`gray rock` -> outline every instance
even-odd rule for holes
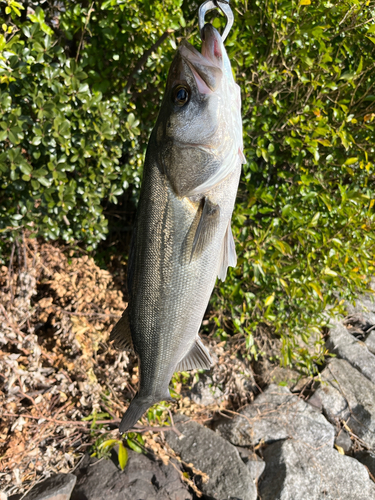
[[[78,479],[72,495],[71,500],[192,500],[193,496],[182,481],[178,472],[172,464],[166,465],[159,461],[154,460],[128,449],[129,458],[125,468],[122,472],[113,461],[108,459],[99,460],[86,456],[76,472]]]
[[[239,446],[254,446],[262,441],[266,444],[292,437],[315,446],[322,446],[326,445],[332,448],[334,441],[334,427],[310,405],[291,393],[286,387],[271,385],[256,398],[254,402],[247,406],[235,418],[222,420],[216,428],[219,433],[233,444]]]
[[[347,327],[349,331],[352,329],[359,329],[365,332],[371,328],[375,323],[375,313],[359,312],[361,313],[350,314],[344,319],[343,324]]]
[[[347,316],[342,323],[347,329],[350,334],[358,339],[358,340],[365,341],[368,332],[374,327],[375,323],[375,313],[358,313],[356,314]]]
[[[370,479],[366,468],[353,458],[340,454],[335,450],[327,447],[315,448],[294,440],[278,441],[264,449],[264,457],[267,465],[259,487],[259,495],[262,500],[368,500],[375,498],[375,485]]]
[[[337,446],[341,448],[345,453],[349,453],[352,449],[353,443],[348,433],[342,429],[341,428],[338,434],[335,439],[335,446]]]
[[[371,353],[375,355],[375,330],[374,330],[370,332],[365,341],[366,346]]]
[[[52,476],[44,481],[37,484],[22,498],[25,500],[69,500],[73,489],[76,483],[76,477],[72,474],[57,474]]]
[[[341,421],[345,421],[352,431],[370,446],[375,446],[375,385],[353,367],[346,360],[334,358],[321,373],[322,380],[327,383],[320,386],[312,397],[320,399],[324,413],[329,421],[334,424],[338,424]]]
[[[175,419],[175,425],[182,434],[179,438],[173,431],[166,433],[167,442],[175,452],[179,454],[182,460],[187,463],[192,463],[196,468],[209,475],[209,481],[200,486],[205,495],[216,500],[226,500],[230,499],[243,500],[257,500],[257,491],[246,466],[241,459],[237,449],[211,430],[195,422]]]
[[[239,453],[241,458],[246,465],[253,481],[256,482],[263,472],[265,467],[265,462],[255,453],[251,449],[247,448],[240,447],[236,447]]]
[[[224,394],[218,387],[213,385],[213,381],[211,377],[204,375],[200,375],[199,380],[193,387],[190,396],[193,401],[198,404],[205,405],[205,406],[216,403],[218,404],[224,400]]]
[[[337,355],[341,358],[346,360],[366,377],[370,380],[375,383],[375,355],[368,350],[365,343],[356,340],[341,323],[336,322],[330,332],[326,344],[329,350]]]
[[[257,481],[264,471],[266,466],[265,462],[255,455],[258,458],[254,460],[249,460],[246,464],[247,467],[250,474],[250,476],[254,482]]]
[[[319,395],[319,392],[315,392],[307,401],[307,403],[311,405],[314,409],[320,413],[322,413],[323,409],[323,404],[321,399]]]
[[[367,467],[370,473],[372,474],[373,478],[375,478],[375,452],[367,451],[359,451],[354,454],[355,459],[357,460]]]
[[[363,313],[361,312],[371,313],[375,313],[375,295],[369,293],[364,294],[366,295],[359,296],[354,305],[346,302],[346,307],[349,313],[350,314]],[[370,288],[375,291],[375,278],[373,278],[370,284]]]

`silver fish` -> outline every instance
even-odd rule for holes
[[[170,69],[162,105],[148,145],[136,222],[130,252],[128,270],[129,305],[111,333],[111,338],[118,349],[133,348],[139,359],[140,367],[139,389],[120,423],[120,433],[129,430],[150,406],[162,400],[170,400],[169,383],[174,372],[196,369],[209,369],[212,364],[211,356],[197,335],[217,276],[222,280],[226,278],[227,267],[236,265],[235,247],[230,224],[240,177],[241,163],[245,162],[243,151],[240,90],[233,77],[230,63],[219,32],[207,23],[202,30],[202,54],[184,40],[179,47]]]

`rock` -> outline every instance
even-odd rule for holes
[[[322,413],[323,409],[323,404],[318,392],[315,392],[309,399],[307,402],[309,404],[317,411],[320,413]]]
[[[335,450],[327,447],[319,448],[314,448],[301,442],[293,440],[288,440],[277,442],[266,447],[263,454],[266,462],[266,467],[259,488],[259,495],[262,500],[324,500],[369,500],[375,498],[375,485],[370,479],[366,468],[353,458],[340,454]]]
[[[341,358],[346,360],[366,377],[370,380],[375,383],[375,355],[368,350],[365,343],[357,341],[342,324],[337,322],[330,331],[326,344],[329,350],[337,355]]]
[[[294,438],[318,447],[326,445],[333,447],[335,430],[329,422],[311,406],[290,392],[286,387],[271,385],[256,398],[254,402],[247,406],[234,419],[226,419],[219,422],[216,428],[219,433],[233,444],[239,446],[254,446],[262,441],[266,444],[283,439]]]
[[[216,403],[218,404],[224,400],[224,394],[218,387],[213,385],[213,381],[211,377],[204,375],[200,375],[199,380],[193,387],[190,396],[193,401],[198,404],[205,405],[205,406]]]
[[[337,424],[341,421],[345,421],[349,428],[358,436],[370,446],[375,446],[375,385],[353,367],[346,360],[334,358],[321,373],[322,380],[327,383],[320,386],[314,394],[313,398],[319,398],[322,404],[323,411],[329,421],[333,424]]]
[[[254,370],[256,374],[256,378],[260,382],[262,386],[272,384],[285,386],[292,391],[300,392],[305,386],[309,379],[303,376],[295,370],[280,366],[277,361],[270,361],[267,356],[261,357],[254,363]],[[252,392],[256,394],[258,391],[256,386]],[[275,351],[274,357],[278,355],[278,351]]]
[[[265,463],[258,455],[248,448],[236,447],[239,453],[241,458],[246,465],[253,481],[256,482],[263,472],[265,467]]]
[[[77,475],[77,482],[70,500],[192,500],[193,497],[188,488],[182,481],[180,475],[172,464],[166,465],[159,461],[151,459],[144,455],[128,450],[128,462],[123,472],[112,460],[107,459],[99,460],[86,456],[75,474]]]
[[[350,334],[360,339],[366,338],[366,334],[375,324],[375,313],[361,313],[357,313],[346,317],[343,322],[344,325],[347,329]]]
[[[265,462],[258,457],[254,454],[257,458],[254,460],[250,460],[250,458],[246,464],[246,465],[250,474],[250,476],[254,482],[257,481],[264,471],[266,465]]]
[[[361,312],[370,313],[375,313],[375,304],[374,295],[370,293],[366,293],[365,295],[359,296],[356,301],[355,305],[349,304],[351,303],[346,303],[346,307],[349,313],[350,314],[363,313]],[[370,288],[375,292],[375,278],[373,278],[370,284]]]
[[[22,497],[23,500],[69,500],[73,489],[76,483],[76,476],[72,474],[64,474],[60,473],[52,476],[41,482],[36,484],[25,496],[21,495],[12,495],[9,500],[17,500]]]
[[[357,460],[367,467],[370,473],[372,474],[373,478],[375,478],[375,452],[367,451],[359,451],[354,454],[355,459]]]
[[[338,434],[335,439],[335,446],[337,446],[341,448],[345,453],[349,453],[352,449],[353,443],[348,433],[342,429],[341,428]]]
[[[370,332],[365,341],[366,346],[371,353],[375,355],[375,330],[374,330]]]
[[[246,466],[241,459],[237,449],[211,430],[193,421],[180,418],[175,423],[176,428],[184,435],[179,437],[173,432],[166,433],[166,440],[173,450],[180,455],[181,459],[186,463],[192,463],[196,468],[209,475],[209,482],[201,484],[201,489],[206,496],[218,500],[236,499],[241,500],[257,500],[257,490]]]

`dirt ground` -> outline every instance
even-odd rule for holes
[[[137,388],[138,376],[137,360],[132,353],[116,351],[109,342],[109,333],[127,305],[123,290],[125,279],[125,267],[117,261],[107,270],[99,268],[89,256],[52,244],[25,239],[20,244],[14,245],[9,263],[0,270],[0,490],[9,494],[24,493],[35,483],[52,473],[71,471],[79,462],[86,451],[99,454],[103,443],[120,438],[117,426]],[[207,422],[220,412],[236,412],[242,406],[252,400],[262,384],[275,374],[280,377],[277,366],[258,362],[255,369],[245,350],[245,339],[236,336],[223,343],[213,333],[205,339],[216,362],[209,374],[211,390],[220,390],[220,396],[211,403],[200,404],[190,397],[192,388],[203,376],[196,372],[177,374],[172,378],[171,389],[176,401],[167,405],[157,405],[148,412],[134,433],[129,434],[125,443],[138,450],[146,448],[167,462],[173,453],[163,441],[163,427],[173,424],[173,413],[184,413],[201,422]],[[275,340],[263,335],[264,348],[270,352],[278,348]]]

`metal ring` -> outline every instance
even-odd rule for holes
[[[225,16],[227,20],[226,26],[222,35],[221,36],[223,43],[227,37],[232,26],[234,21],[234,16],[232,11],[229,5],[229,1],[225,0],[206,0],[200,7],[198,13],[198,21],[200,33],[202,39],[202,31],[205,24],[205,16],[208,11],[218,8],[222,11]]]

